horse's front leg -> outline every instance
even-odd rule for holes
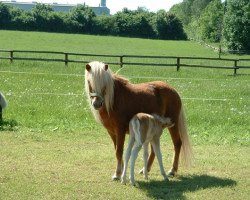
[[[115,173],[112,178],[114,180],[120,180],[123,169],[123,153],[125,137],[125,130],[124,132],[120,132],[116,134],[116,152],[117,164]]]

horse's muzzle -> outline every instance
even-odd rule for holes
[[[104,100],[103,96],[99,94],[94,92],[95,93],[90,93],[91,101],[91,103],[94,108],[94,109],[99,110],[104,104]]]
[[[102,101],[94,101],[93,103],[92,101],[92,105],[96,111],[97,110],[98,110],[103,106],[104,102]]]

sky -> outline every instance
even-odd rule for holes
[[[175,4],[182,2],[184,0],[106,0],[107,7],[110,9],[111,14],[118,12],[116,11],[120,11],[125,7],[131,10],[135,10],[139,7],[145,7],[150,11],[156,12],[161,9],[163,9],[167,11]],[[18,2],[30,2],[35,1],[39,3],[52,3],[54,2],[64,4],[73,4],[86,3],[86,5],[96,7],[100,5],[101,0],[15,0]]]

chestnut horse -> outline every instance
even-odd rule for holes
[[[181,99],[175,89],[169,85],[161,81],[148,82],[148,83],[133,84],[124,78],[120,76],[113,74],[108,65],[94,60],[86,65],[85,76],[85,89],[90,105],[93,114],[96,120],[102,123],[107,130],[114,144],[116,153],[117,163],[115,174],[112,178],[115,180],[120,179],[123,168],[123,153],[125,136],[129,128],[129,122],[135,114],[142,112],[150,114],[155,113],[161,116],[170,117],[175,126],[168,128],[174,145],[174,153],[172,167],[168,173],[169,175],[174,176],[178,169],[180,151],[182,155],[182,159],[187,166],[191,164],[192,153],[185,123],[185,119]],[[151,152],[148,158],[147,170],[150,171],[155,155],[155,154],[151,145]]]

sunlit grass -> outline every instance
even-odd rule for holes
[[[250,115],[250,99],[249,70],[238,70],[243,75],[237,76],[232,76],[232,70],[193,69],[183,68],[178,72],[172,67],[146,67],[126,66],[119,71],[119,66],[110,65],[112,70],[124,76],[134,83],[156,80],[163,80],[175,87],[182,97],[187,119],[189,132],[193,145],[195,156],[194,166],[187,171],[181,166],[177,177],[171,179],[169,183],[163,181],[156,161],[155,162],[148,182],[136,173],[137,187],[127,186],[110,180],[116,166],[114,147],[106,131],[101,124],[96,123],[90,112],[84,92],[84,64],[71,64],[67,67],[62,63],[30,62],[15,61],[11,64],[7,61],[0,60],[0,90],[6,95],[9,105],[3,114],[4,120],[0,128],[0,199],[215,199],[247,199],[249,195],[249,146],[250,131],[249,127]],[[2,48],[48,50],[99,53],[115,53],[168,55],[169,51],[172,55],[194,55],[217,56],[213,51],[199,47],[191,53],[190,48],[195,48],[196,44],[190,42],[184,43],[164,41],[140,40],[125,38],[101,37],[93,36],[0,31],[4,39],[0,41]],[[162,149],[164,165],[167,171],[171,166],[173,147],[169,134],[165,130],[162,139]],[[137,172],[142,166],[142,159],[138,159],[136,167]],[[19,36],[15,42],[6,35]],[[63,41],[67,41],[66,45],[56,46]],[[95,47],[91,46],[94,38],[97,42]],[[93,39],[89,44],[86,39]],[[153,49],[147,48],[151,45]]]

